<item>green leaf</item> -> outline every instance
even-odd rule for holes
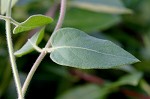
[[[96,32],[100,30],[105,30],[119,23],[121,20],[120,16],[116,15],[107,14],[103,13],[99,13],[86,10],[75,8],[70,8],[72,9],[68,9],[66,15],[63,25],[65,27],[70,27],[77,28],[89,33],[90,32]],[[81,13],[83,14],[80,14]]]
[[[0,0],[0,5],[1,3],[0,7],[1,5],[1,14],[5,14],[6,10],[7,12],[8,3],[9,5],[9,0]],[[18,0],[12,0],[12,5],[11,6],[13,7],[15,5]]]
[[[108,99],[106,98],[108,94],[113,92],[117,90],[115,89],[119,89],[117,88],[124,85],[129,85],[136,86],[139,82],[142,77],[142,73],[140,72],[134,72],[134,73],[126,75],[122,77],[117,81],[113,83],[109,83],[111,82],[107,83],[106,81],[105,85],[100,86],[92,84],[90,84],[86,85],[71,89],[72,90],[69,90],[61,95],[57,98],[55,99]]]
[[[14,53],[14,55],[17,55],[15,56],[20,57],[29,53],[33,51],[34,49],[34,48],[30,42],[28,40],[23,47]],[[36,45],[40,43],[44,36],[44,29],[46,28],[42,28],[39,32],[33,35],[30,39],[31,42]]]
[[[118,87],[126,85],[137,86],[139,82],[142,77],[143,74],[140,72],[133,72],[133,73],[125,75],[126,76],[121,77],[118,81],[111,83],[106,84],[106,85],[101,88],[101,92],[100,99],[103,99],[104,96],[105,98],[108,94],[113,92],[117,90],[115,89],[118,89]]]
[[[111,13],[116,14],[120,14],[131,13],[133,12],[129,9],[124,7],[123,3],[119,0],[74,0],[70,2],[71,5],[77,7],[93,11],[98,12]]]
[[[124,85],[128,85],[137,86],[139,82],[142,77],[143,74],[140,72],[135,72],[130,74],[129,74],[122,77],[116,82],[114,82],[111,86],[111,87],[115,87],[113,88]]]
[[[61,95],[57,98],[55,99],[99,99],[100,91],[100,87],[97,85],[92,84],[88,84],[88,85],[81,86],[68,91],[69,92],[67,92],[62,95]]]
[[[61,29],[55,32],[51,37],[52,52],[51,52],[50,56],[53,61],[61,65],[69,66],[73,67],[86,69],[97,68],[101,69],[114,68],[114,67],[123,65],[127,64],[131,64],[139,61],[138,59],[133,56],[129,53],[124,50],[110,41],[99,39],[93,37],[88,35],[81,31],[77,29],[69,28],[63,28],[65,29]]]
[[[19,24],[21,25],[16,26],[13,31],[14,35],[15,34],[26,31],[31,30],[35,28],[43,26],[52,22],[54,20],[52,18],[42,15],[35,15],[31,16],[25,21],[21,23]]]

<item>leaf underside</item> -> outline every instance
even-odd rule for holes
[[[98,39],[88,35],[81,31],[77,29],[69,28],[65,28],[57,31],[51,36],[51,43],[53,51],[51,52],[50,57],[53,61],[61,65],[63,65],[73,67],[86,69],[97,68],[101,69],[114,68],[114,67],[123,65],[127,64],[131,64],[139,61],[139,60],[129,53],[115,44],[110,41],[106,40]]]
[[[15,52],[14,54],[15,56],[20,57],[29,53],[33,51],[34,49],[34,48],[29,41],[27,41],[22,48]],[[40,43],[44,36],[44,29],[46,28],[42,28],[40,31],[33,35],[30,39],[31,42],[36,45]]]

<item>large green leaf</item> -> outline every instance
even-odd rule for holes
[[[65,27],[70,27],[77,28],[89,33],[90,32],[96,32],[100,30],[105,30],[113,26],[114,25],[118,24],[121,20],[121,18],[119,16],[115,15],[107,14],[103,13],[99,13],[86,10],[75,8],[70,8],[72,9],[68,9],[66,15],[63,25]]]
[[[95,68],[107,69],[108,68],[114,68],[114,67],[123,65],[127,64],[131,64],[139,61],[138,59],[133,56],[129,53],[124,50],[110,41],[95,38],[91,36],[90,36],[83,32],[77,29],[69,28],[65,28],[57,31],[51,36],[51,39],[52,51],[50,56],[53,61],[61,65],[69,66],[73,67],[86,69]]]
[[[1,12],[1,14],[5,14],[5,13],[7,10],[8,5],[10,0],[0,0]],[[12,0],[12,5],[13,7],[18,0]]]
[[[33,51],[34,49],[33,45],[28,41],[27,41],[23,47],[14,53],[14,55],[17,55],[15,56],[20,57],[29,53]],[[44,36],[44,29],[46,28],[42,28],[39,32],[33,35],[30,39],[31,42],[36,45],[40,43]]]
[[[132,11],[124,7],[123,3],[119,0],[73,0],[69,3],[73,6],[75,6],[80,8],[87,9],[92,11],[101,12],[108,13],[119,14],[128,13],[132,13]]]
[[[42,15],[35,15],[31,16],[25,21],[20,24],[14,28],[13,33],[15,34],[26,31],[39,27],[43,26],[52,22],[54,20],[52,18]]]

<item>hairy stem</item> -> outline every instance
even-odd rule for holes
[[[33,65],[24,83],[22,90],[23,95],[25,95],[26,91],[33,76],[36,70],[43,59],[47,53],[48,52],[45,51],[41,52],[41,53]],[[61,0],[61,6],[59,19],[53,33],[58,29],[61,28],[63,22],[64,16],[65,18],[66,4],[66,0]],[[45,48],[49,48],[51,43],[50,40],[50,38],[45,47]]]
[[[13,45],[11,35],[11,20],[9,19],[4,20],[6,21],[6,32],[7,42],[9,54],[11,65],[14,78],[17,90],[18,94],[18,98],[20,99],[24,99],[22,93],[21,89],[21,85],[19,75],[16,64],[14,53],[13,49]],[[6,14],[7,17],[11,17],[11,1],[13,0],[10,0],[10,2],[8,6],[8,10]]]
[[[11,18],[12,17],[0,15],[0,19],[5,20],[10,19],[12,24],[14,24],[16,26],[20,25],[20,23]]]

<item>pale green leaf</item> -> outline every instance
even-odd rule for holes
[[[51,37],[52,52],[51,52],[50,56],[53,61],[61,65],[69,66],[73,67],[86,69],[95,68],[103,69],[112,68],[123,65],[127,64],[131,64],[140,61],[132,55],[121,48],[115,44],[110,41],[106,40],[98,39],[88,35],[85,33],[77,29],[69,28],[63,28],[65,29],[61,29],[55,32]]]
[[[9,0],[0,0],[0,5],[1,3],[0,7],[1,5],[1,14],[5,14],[6,10],[7,12],[8,3],[9,5]],[[12,0],[12,7],[15,5],[18,0]]]
[[[31,16],[25,21],[21,23],[17,26],[14,28],[13,33],[15,34],[26,31],[31,30],[35,28],[43,26],[52,22],[53,20],[53,19],[47,16],[41,15],[33,15]]]
[[[29,53],[33,51],[34,49],[33,45],[28,41],[27,41],[22,48],[15,52],[14,55],[17,55],[15,56],[20,57]],[[44,29],[46,28],[42,28],[39,32],[33,35],[30,39],[31,42],[36,45],[40,43],[43,38],[44,34]]]
[[[124,7],[123,3],[119,0],[73,0],[70,2],[71,6],[73,6],[81,8],[86,9],[97,12],[111,13],[116,14],[122,14],[131,13],[133,12],[129,9],[125,7]]]

